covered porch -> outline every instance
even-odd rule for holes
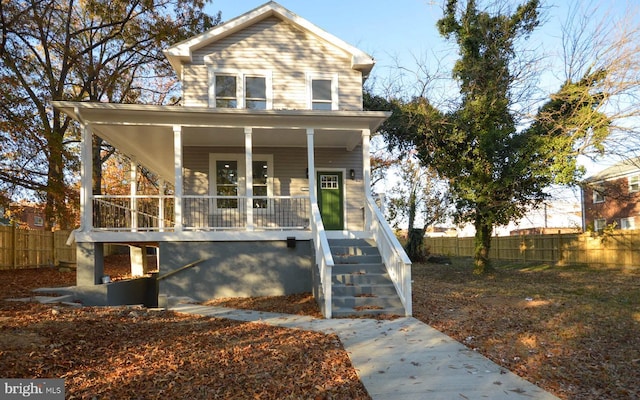
[[[234,236],[228,233],[240,232],[260,238],[277,237],[288,231],[311,239],[312,205],[317,203],[317,153],[343,151],[358,164],[329,160],[323,165],[341,173],[350,196],[359,198],[351,202],[360,204],[360,218],[364,219],[364,203],[370,192],[369,135],[389,116],[384,112],[292,110],[252,110],[94,103],[54,102],[55,106],[79,121],[82,129],[81,170],[81,226],[76,235],[78,241],[144,240],[159,241],[166,237],[190,240],[216,239],[222,232],[226,241]],[[130,181],[135,182],[138,165],[147,168],[160,178],[160,187],[170,186],[171,190],[160,189],[156,195],[140,194],[133,183],[127,195],[93,195],[91,178],[93,165],[91,146],[93,133],[102,138],[132,160]],[[195,148],[219,153],[218,165],[214,159],[209,174],[188,166]],[[274,150],[291,155],[296,161],[269,158],[267,153]],[[369,223],[363,220],[360,224],[345,224],[343,231],[356,230],[365,231]],[[283,176],[293,184],[282,184]],[[356,213],[347,207],[343,213]]]

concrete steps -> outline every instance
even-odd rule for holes
[[[392,282],[378,250],[373,241],[358,239],[337,239],[329,241],[334,263],[332,274],[332,316],[337,317],[347,317],[377,315],[404,315],[404,308]]]

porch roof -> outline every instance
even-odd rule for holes
[[[342,147],[352,151],[361,142],[362,129],[376,130],[383,121],[389,117],[390,113],[378,111],[328,111],[306,110],[257,110],[129,104],[54,101],[53,106],[82,124],[89,125],[93,133],[102,138],[117,149],[161,176],[168,182],[174,182],[174,145],[173,126],[181,126],[183,146],[244,146],[244,128],[251,127],[253,147],[306,147],[306,128],[315,128],[314,147]]]

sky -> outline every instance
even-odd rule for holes
[[[440,6],[429,0],[398,0],[394,1],[366,0],[279,0],[279,4],[335,36],[373,56],[377,60],[376,71],[393,64],[393,58],[397,55],[407,59],[413,53],[419,54],[429,48],[425,43],[440,41],[434,25],[441,14]],[[207,9],[222,12],[223,22],[266,3],[264,0],[213,0],[213,4],[209,5]]]
[[[279,4],[331,34],[368,53],[377,61],[369,79],[383,85],[398,76],[398,64],[408,71],[417,71],[419,64],[428,65],[433,72],[434,64],[429,60],[442,59],[441,68],[447,75],[457,57],[456,48],[438,34],[436,23],[442,16],[442,7],[444,0],[315,0],[278,0]],[[542,23],[531,36],[528,42],[531,46],[550,56],[551,62],[560,60],[561,40],[561,28],[569,12],[569,0],[542,0],[543,8]],[[592,17],[592,21],[601,21],[606,12],[619,17],[630,8],[638,8],[638,0],[576,0],[585,9],[598,9]],[[221,10],[223,22],[265,4],[267,0],[214,0],[206,9],[210,14]],[[552,194],[556,201],[554,207],[568,210],[560,212],[565,224],[573,225],[581,223],[571,217],[580,192],[564,189]],[[587,176],[597,173],[618,160],[603,160],[595,163],[583,157],[581,162],[587,169]],[[551,69],[542,80],[549,93],[556,91],[561,83],[560,75]],[[525,222],[516,226],[521,228],[540,225],[539,221]],[[525,0],[502,0],[515,7]]]
[[[376,61],[376,65],[369,79],[377,84],[384,85],[398,75],[398,64],[408,71],[416,71],[420,64],[433,66],[432,60],[443,59],[442,68],[447,74],[457,57],[456,48],[437,33],[436,22],[442,15],[442,6],[445,0],[346,0],[278,0],[279,4],[326,31],[373,56]],[[559,61],[561,27],[569,8],[569,0],[542,0],[544,22],[529,39],[530,44]],[[205,8],[210,14],[221,10],[223,22],[234,18],[266,3],[266,0],[214,0]],[[630,8],[638,9],[637,0],[576,0],[586,8],[597,8],[593,21],[601,20],[605,13],[620,15]],[[581,162],[587,166],[588,175],[593,174],[617,161],[604,160],[597,164],[585,159]],[[559,75],[550,73],[543,81],[548,85],[548,93],[557,90],[561,82]],[[525,0],[503,0],[515,7]],[[407,81],[416,82],[410,76]]]
[[[437,33],[436,22],[442,15],[442,6],[445,0],[331,0],[278,0],[279,4],[328,32],[366,52],[377,60],[372,76],[380,78],[389,74],[389,69],[393,68],[399,63],[404,67],[412,70],[416,70],[416,60],[423,60],[426,55],[431,57],[433,52],[439,56],[450,54],[449,61],[454,62],[456,55],[451,45]],[[542,0],[544,24],[536,30],[530,41],[543,47],[552,52],[558,49],[561,32],[561,22],[567,15],[569,0]],[[266,0],[214,0],[205,9],[211,13],[221,11],[223,22],[231,19],[266,3]],[[598,13],[624,13],[629,4],[634,5],[638,0],[576,0],[588,7],[592,3],[598,7]],[[513,6],[520,4],[525,0],[502,0]],[[594,20],[598,19],[599,15],[594,15]]]

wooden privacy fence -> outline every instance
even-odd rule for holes
[[[529,235],[496,237],[492,238],[490,253],[490,258],[502,260],[521,261],[533,261],[554,263],[559,265],[582,264],[633,267],[640,266],[640,232],[635,230],[601,234],[587,233],[575,234]],[[425,238],[425,243],[428,247],[431,254],[437,254],[453,256],[474,256],[474,237],[438,237],[436,238]]]
[[[12,226],[0,226],[0,269],[29,268],[58,265],[60,261],[71,262],[76,262],[76,251],[75,244],[69,246],[65,245],[71,231],[55,231],[55,232],[36,230],[23,229]]]

